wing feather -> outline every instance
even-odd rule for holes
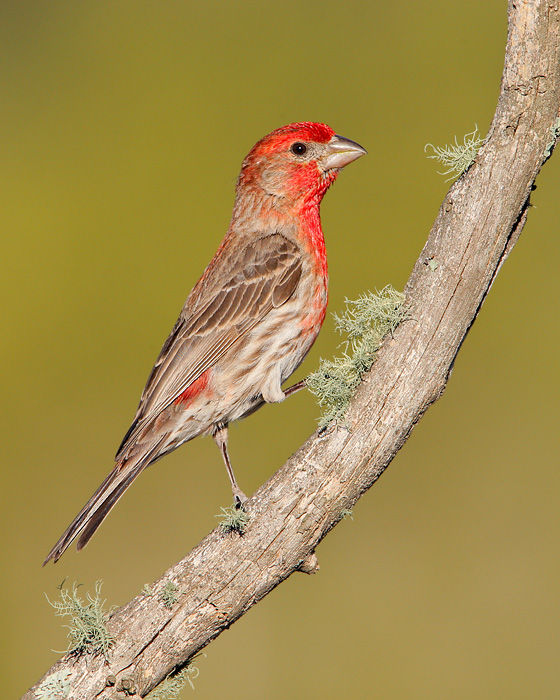
[[[237,342],[272,310],[287,302],[296,289],[302,274],[300,251],[297,245],[280,234],[271,234],[241,246],[232,240],[229,246],[221,249],[220,266],[212,262],[189,296],[178,320],[163,347],[145,386],[135,419],[118,451],[117,460],[134,443],[139,433],[182,393],[194,381],[204,372],[211,367]]]

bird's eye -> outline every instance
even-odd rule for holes
[[[301,142],[295,142],[291,147],[291,152],[295,155],[300,156],[304,155],[307,151],[308,150],[306,144],[305,144]]]

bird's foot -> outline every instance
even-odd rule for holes
[[[238,488],[234,490],[233,489],[234,505],[236,510],[241,510],[246,511],[245,505],[249,498]]]

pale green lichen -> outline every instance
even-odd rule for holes
[[[150,585],[149,584],[145,584],[142,589],[141,593],[145,596],[147,597],[151,597],[155,594],[154,593]]]
[[[198,654],[185,666],[181,669],[174,672],[168,676],[155,688],[145,696],[145,700],[175,700],[179,695],[187,681],[193,690],[194,688],[193,680],[197,678],[199,674],[199,669],[191,663],[202,654]]]
[[[432,272],[436,270],[439,266],[439,262],[436,260],[432,258],[427,261],[428,268],[429,267]]]
[[[549,158],[556,144],[557,139],[560,137],[560,116],[550,130],[550,139],[546,147],[544,157]]]
[[[399,323],[408,316],[404,308],[405,296],[389,285],[377,293],[367,292],[354,301],[346,300],[347,308],[342,314],[333,314],[336,328],[340,333],[346,333],[345,350],[342,356],[329,360],[321,359],[319,369],[311,374],[306,381],[307,387],[316,397],[324,412],[319,421],[320,428],[324,428],[335,421],[339,422],[343,419],[353,396],[365,373],[370,369],[376,358],[376,354],[384,337],[395,330]]]
[[[459,144],[456,135],[452,144],[441,147],[437,147],[428,142],[424,148],[424,152],[429,147],[433,148],[434,154],[426,157],[434,159],[443,164],[446,169],[441,175],[452,175],[445,181],[447,182],[458,177],[473,164],[477,153],[484,141],[482,137],[478,136],[478,128],[475,124],[475,130],[465,135],[463,139],[463,144]]]
[[[77,654],[87,653],[94,654],[102,654],[107,660],[110,648],[114,641],[106,625],[107,619],[115,606],[108,610],[104,609],[106,601],[101,599],[100,592],[102,584],[101,580],[96,582],[94,596],[87,592],[85,601],[78,596],[78,584],[74,583],[71,590],[64,588],[62,583],[60,587],[60,600],[52,601],[46,596],[49,603],[55,610],[55,615],[71,618],[67,626],[69,642],[67,652]]]
[[[35,689],[34,694],[41,700],[66,700],[70,693],[71,687],[71,679],[72,672],[68,670],[62,669],[50,675]]]
[[[178,601],[177,591],[179,590],[177,585],[171,580],[167,580],[158,595],[159,601],[164,604],[167,609],[172,609],[173,605]]]
[[[213,517],[220,519],[219,526],[220,530],[225,534],[232,532],[236,532],[242,535],[245,531],[247,525],[250,519],[249,514],[244,509],[233,504],[233,505],[227,508],[221,508],[221,513]]]

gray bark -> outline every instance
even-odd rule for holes
[[[509,1],[509,30],[504,69],[498,105],[487,139],[470,169],[450,188],[406,287],[411,319],[401,324],[392,338],[386,339],[374,365],[357,392],[347,416],[348,429],[336,429],[322,435],[315,433],[254,495],[247,504],[251,519],[244,536],[214,531],[154,584],[154,597],[139,595],[112,615],[108,625],[116,640],[108,664],[101,656],[64,657],[43,677],[64,668],[71,672],[71,698],[80,699],[126,697],[118,688],[123,678],[132,678],[137,697],[143,697],[169,674],[181,666],[296,570],[313,573],[318,567],[314,552],[321,540],[383,472],[429,406],[442,394],[461,343],[476,317],[498,271],[519,236],[527,216],[531,189],[539,170],[550,155],[559,132],[560,76],[560,8],[557,0]],[[180,593],[178,602],[169,611],[156,596],[167,580],[176,583]],[[115,675],[118,686],[106,687],[106,678]],[[439,263],[435,269],[427,264],[430,259]],[[36,698],[32,688],[24,697]]]

